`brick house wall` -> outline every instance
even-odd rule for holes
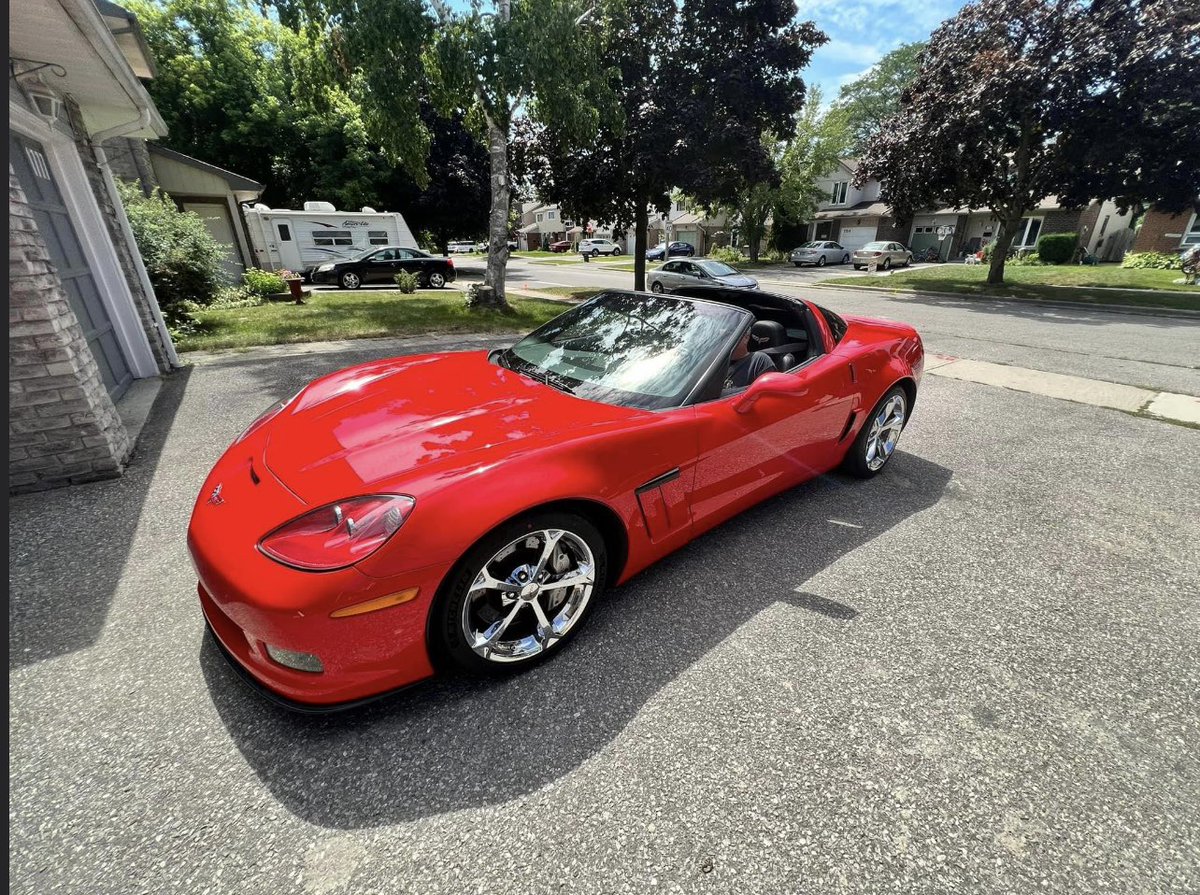
[[[1158,252],[1176,254],[1181,251],[1182,236],[1191,221],[1192,213],[1187,211],[1175,214],[1157,210],[1152,206],[1145,215],[1132,247],[1132,252]]]
[[[875,239],[879,241],[895,241],[907,246],[909,241],[912,224],[911,219],[904,221],[898,218],[888,217],[881,217],[877,226]]]
[[[114,176],[122,180],[139,183],[145,195],[150,196],[158,183],[151,161],[147,141],[140,138],[120,137],[110,139],[104,142],[103,147],[110,168]]]
[[[108,394],[82,329],[70,305],[14,171],[10,165],[9,390],[10,492],[32,491],[112,477],[120,472],[133,448],[130,438]]]
[[[118,212],[115,208],[94,150],[87,136],[78,104],[68,97],[64,105],[89,185],[106,225],[121,270],[134,301],[142,328],[145,333],[156,363],[163,373],[172,369],[165,341],[151,309],[157,300],[152,294],[148,294],[143,287],[136,263],[122,229]]]
[[[1045,211],[1040,234],[1079,232],[1081,213],[1080,209],[1055,209]],[[1026,215],[1030,217],[1038,217],[1041,213],[1033,212]]]

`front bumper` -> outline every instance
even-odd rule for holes
[[[337,285],[337,274],[336,270],[322,271],[314,269],[311,275],[311,280],[313,284],[330,285]]]

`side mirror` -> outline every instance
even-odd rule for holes
[[[761,397],[769,395],[788,397],[800,397],[807,393],[808,389],[801,377],[795,374],[771,372],[760,375],[734,403],[734,409],[739,413],[747,413]]]

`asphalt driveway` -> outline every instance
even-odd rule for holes
[[[796,489],[721,527],[608,596],[579,638],[554,661],[508,681],[439,680],[354,714],[314,719],[289,716],[246,691],[205,638],[183,535],[192,503],[210,464],[256,413],[318,374],[396,351],[396,346],[365,342],[346,351],[231,356],[167,379],[128,474],[118,481],[12,499],[10,529],[10,884],[12,892],[471,893],[1197,892],[1200,888],[1200,533],[1196,512],[1199,432],[1127,414],[928,376],[900,451],[886,474],[866,484],[832,475]]]

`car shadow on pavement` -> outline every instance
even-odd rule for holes
[[[984,294],[955,296],[936,295],[925,293],[896,292],[888,295],[888,299],[903,304],[915,304],[1032,320],[1038,323],[1053,323],[1097,326],[1130,323],[1132,317],[1137,325],[1176,329],[1182,326],[1196,328],[1200,333],[1200,322],[1183,313],[1173,315],[1171,310],[1148,309],[1144,312],[1128,311],[1103,305],[1064,301],[1056,304],[1037,305],[1037,299],[1007,300],[1003,297]]]
[[[10,497],[9,668],[13,670],[91,646],[101,634],[126,563],[153,479],[192,371],[186,367],[165,378],[123,476],[115,479]]]
[[[200,664],[216,708],[238,748],[272,794],[295,815],[326,828],[351,829],[392,824],[460,809],[495,804],[529,794],[569,773],[614,741],[651,698],[758,613],[782,601],[795,607],[796,626],[850,626],[864,609],[821,597],[806,582],[838,560],[938,502],[951,478],[950,470],[907,453],[897,453],[886,473],[865,483],[827,475],[770,500],[704,536],[606,595],[579,636],[555,658],[519,675],[499,679],[438,678],[353,712],[313,717],[289,714],[245,686],[206,635],[201,642]]]

